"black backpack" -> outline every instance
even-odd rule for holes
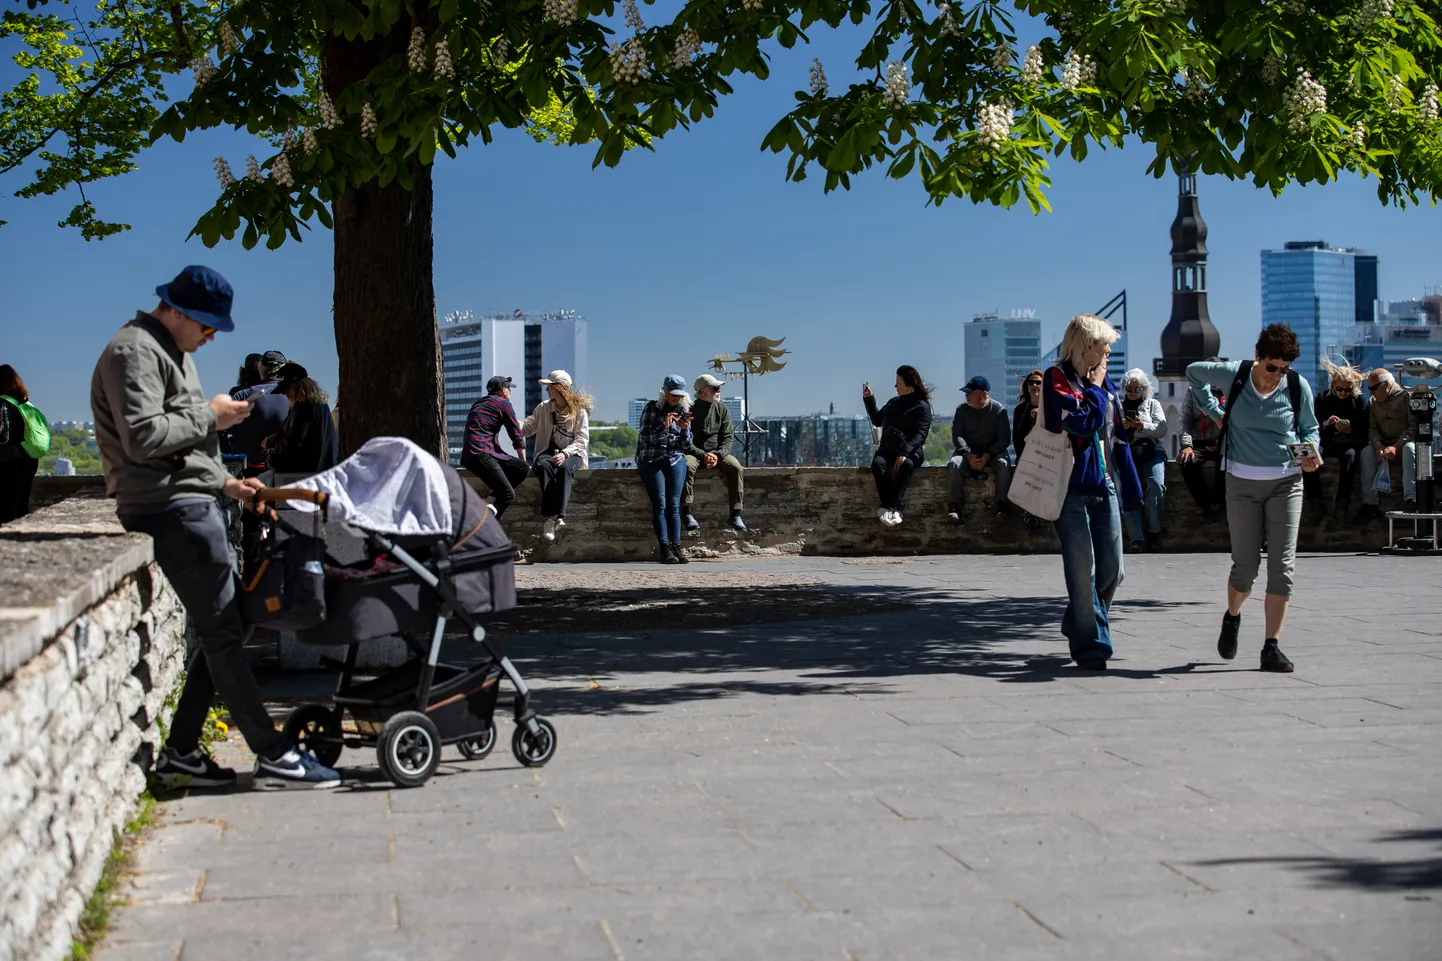
[[[1254,361],[1248,360],[1242,362],[1226,397],[1223,411],[1224,419],[1219,435],[1219,449],[1225,456],[1227,431],[1230,425],[1232,408],[1247,383]],[[1302,403],[1301,376],[1294,368],[1287,371],[1287,388],[1293,415],[1293,435],[1300,440],[1300,414]]]

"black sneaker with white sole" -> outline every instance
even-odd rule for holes
[[[184,756],[169,747],[164,747],[161,752],[154,769],[155,778],[165,789],[174,790],[189,788],[223,788],[236,784],[237,776],[234,771],[220,766],[213,759],[198,749]]]
[[[340,775],[334,770],[321,764],[309,753],[292,747],[277,759],[257,758],[253,782],[253,788],[263,790],[313,788],[330,788],[340,785]]]
[[[1239,633],[1241,621],[1240,613],[1235,616],[1225,611],[1217,647],[1219,656],[1228,660],[1234,659],[1237,653]]]

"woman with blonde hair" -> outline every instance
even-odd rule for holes
[[[289,404],[288,412],[279,432],[270,439],[267,464],[271,470],[282,473],[313,474],[333,467],[338,461],[338,438],[325,392],[300,364],[288,362],[276,373],[277,391],[285,396]]]
[[[1369,418],[1368,399],[1361,390],[1364,374],[1350,365],[1339,365],[1324,357],[1324,367],[1330,378],[1330,388],[1315,398],[1316,417],[1320,426],[1320,449],[1324,463],[1331,462],[1338,464],[1338,482],[1336,494],[1337,516],[1350,512],[1351,495],[1361,467],[1361,451],[1369,445]],[[1330,513],[1322,493],[1321,476],[1322,470],[1303,473],[1303,502],[1310,502],[1310,522],[1321,523]]]
[[[547,400],[538,405],[523,421],[521,431],[524,437],[536,436],[536,453],[532,465],[541,487],[540,512],[543,518],[543,539],[555,541],[557,529],[564,526],[573,477],[576,471],[587,467],[589,440],[589,413],[595,403],[590,396],[575,389],[570,375],[565,370],[554,370],[538,382],[546,388]]]
[[[1075,663],[1083,670],[1104,671],[1113,652],[1109,618],[1111,602],[1124,577],[1121,510],[1135,509],[1141,502],[1141,488],[1126,439],[1121,403],[1106,368],[1112,346],[1121,334],[1102,318],[1085,314],[1074,317],[1063,336],[1058,364],[1046,370],[1042,391],[1043,424],[1049,432],[1067,434],[1075,458],[1062,511],[1054,525],[1059,538],[1069,601],[1061,625]]]

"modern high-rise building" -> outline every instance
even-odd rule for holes
[[[1004,403],[1012,402],[1018,391],[1021,378],[1041,365],[1041,324],[1032,310],[1013,310],[1011,317],[1003,319],[995,312],[977,314],[964,328],[964,380],[978,375],[986,377],[991,385],[993,395]]]
[[[640,419],[647,403],[654,398],[644,397],[631,399],[628,403],[628,416],[627,423],[630,428],[634,430],[639,429]]]
[[[570,373],[576,386],[588,384],[588,320],[571,309],[539,314],[518,310],[509,315],[478,316],[468,310],[450,313],[440,323],[447,442],[452,464],[458,463],[462,447],[466,418],[473,403],[484,395],[486,382],[495,375],[509,376],[516,382],[511,399],[521,418],[544,399],[544,387],[538,383],[550,370],[563,369]],[[509,452],[509,440],[502,434],[500,443]]]
[[[1352,248],[1330,248],[1321,240],[1287,242],[1282,249],[1261,251],[1262,326],[1283,322],[1295,332],[1303,350],[1296,367],[1314,386],[1328,383],[1323,361],[1328,357],[1342,359],[1349,344],[1355,343],[1357,323],[1371,323],[1375,317],[1378,280],[1377,257]]]

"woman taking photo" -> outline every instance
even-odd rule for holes
[[[1161,443],[1168,431],[1165,413],[1159,401],[1155,399],[1152,381],[1141,368],[1133,368],[1124,374],[1123,422],[1134,465],[1143,484],[1144,496],[1143,508],[1126,511],[1125,518],[1135,552],[1160,550],[1166,488],[1165,479],[1166,455]]]
[[[869,382],[863,385],[862,398],[872,426],[881,428],[881,438],[872,463],[872,469],[880,502],[876,515],[884,527],[895,528],[902,523],[901,502],[914,469],[924,461],[924,447],[931,425],[930,390],[914,366],[904,365],[897,369],[895,383],[896,396],[878,410]]]
[[[670,375],[664,378],[659,396],[646,404],[639,421],[636,454],[636,468],[650,497],[653,526],[658,542],[659,561],[664,564],[689,563],[680,545],[681,528],[680,501],[686,477],[687,466],[684,455],[692,443],[690,404],[684,381],[678,376]]]
[[[1370,415],[1367,399],[1361,389],[1363,373],[1349,365],[1339,366],[1324,358],[1324,367],[1329,375],[1330,387],[1316,398],[1315,411],[1321,438],[1321,454],[1324,460],[1337,464],[1336,513],[1342,517],[1350,512],[1351,497],[1361,465],[1361,451],[1369,446]],[[1323,495],[1320,470],[1303,473],[1304,502],[1311,502],[1311,522],[1320,524],[1330,513]]]
[[[1136,508],[1141,502],[1140,484],[1126,440],[1121,403],[1106,372],[1110,349],[1121,334],[1101,317],[1079,314],[1068,325],[1060,347],[1060,362],[1046,372],[1042,393],[1043,423],[1050,433],[1065,433],[1070,440],[1074,461],[1061,514],[1054,525],[1060,542],[1068,600],[1061,627],[1075,664],[1083,670],[1104,671],[1113,652],[1109,618],[1111,602],[1124,577],[1121,510]]]
[[[1320,435],[1310,384],[1291,367],[1302,351],[1295,333],[1282,323],[1264,327],[1255,348],[1255,361],[1193,363],[1186,371],[1198,409],[1223,424],[1222,445],[1227,470],[1226,503],[1232,553],[1226,606],[1217,649],[1222,659],[1233,659],[1237,652],[1242,606],[1250,593],[1259,570],[1264,534],[1266,539],[1268,566],[1265,602],[1265,637],[1260,659],[1261,671],[1292,673],[1295,665],[1278,649],[1291,596],[1303,497],[1302,472],[1315,472],[1322,464],[1312,452],[1294,458],[1288,443],[1319,443]],[[1211,393],[1211,386],[1226,392],[1225,408]]]
[[[541,488],[540,511],[543,518],[543,538],[549,542],[555,541],[557,529],[564,526],[574,473],[588,465],[589,429],[589,413],[594,404],[590,396],[574,389],[571,376],[565,370],[554,370],[538,382],[546,388],[547,400],[538,405],[521,425],[523,437],[536,437],[533,467]]]
[[[40,461],[22,446],[26,436],[26,421],[20,405],[29,405],[29,396],[25,384],[13,367],[8,365],[0,365],[0,409],[0,524],[28,515],[33,481]]]

